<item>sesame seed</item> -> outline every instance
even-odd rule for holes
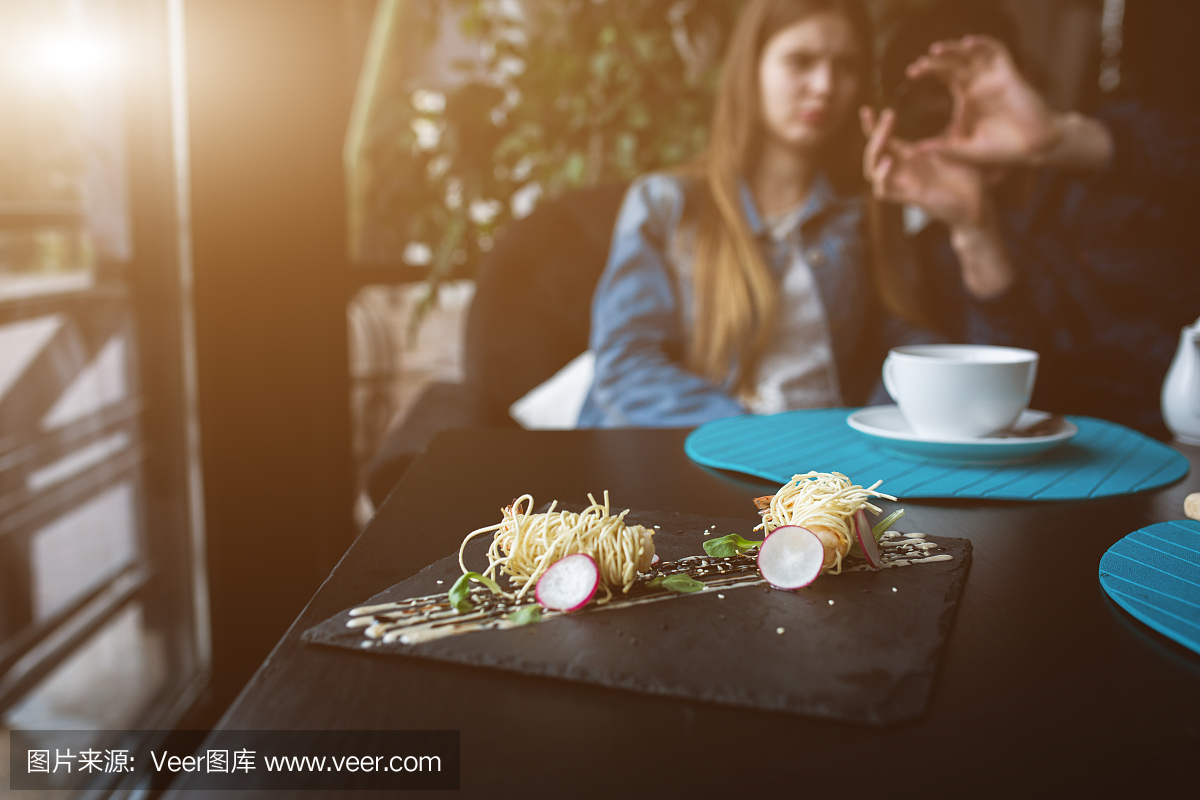
[[[444,584],[443,580],[437,580],[436,583],[440,585]]]
[[[785,631],[786,630],[782,627],[777,627],[776,632],[778,634],[782,635]]]
[[[828,604],[832,606],[833,605],[835,604],[835,601],[831,599],[828,602]]]
[[[895,592],[897,592],[897,588],[893,587],[892,586],[892,591]]]
[[[716,596],[720,599],[725,599],[725,595],[720,593]]]

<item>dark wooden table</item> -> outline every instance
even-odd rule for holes
[[[1151,796],[1155,789],[1190,785],[1190,796],[1200,795],[1200,657],[1143,626],[1108,600],[1097,579],[1098,560],[1112,543],[1144,525],[1183,517],[1183,497],[1200,489],[1200,448],[1179,447],[1193,465],[1190,475],[1172,487],[1129,497],[1051,504],[969,501],[906,501],[903,529],[971,539],[975,557],[927,714],[917,722],[879,729],[762,713],[402,657],[380,657],[307,645],[298,639],[306,629],[454,551],[465,532],[498,519],[498,509],[517,496],[578,501],[607,489],[619,507],[663,508],[712,516],[756,518],[749,498],[775,489],[767,483],[709,472],[686,459],[681,431],[565,431],[478,430],[443,433],[407,474],[219,724],[222,729],[460,729],[463,791],[473,796],[631,794],[635,796],[708,796],[727,791],[738,797],[773,790],[811,797],[966,797],[1115,796]]]

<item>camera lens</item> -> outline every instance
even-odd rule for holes
[[[897,88],[889,105],[895,113],[894,133],[898,138],[909,141],[916,141],[933,137],[943,132],[950,123],[953,110],[953,98],[948,88],[939,80],[927,76],[904,81]]]

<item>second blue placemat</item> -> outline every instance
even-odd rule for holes
[[[1102,557],[1099,568],[1100,582],[1110,597],[1139,620],[1194,651],[1200,654],[1200,521],[1184,520],[1160,523],[1138,530],[1115,543]]]
[[[812,471],[838,471],[864,486],[883,479],[881,490],[900,498],[972,498],[1033,501],[1062,501],[1127,494],[1167,485],[1188,474],[1188,459],[1168,446],[1121,425],[1089,417],[1069,417],[1080,429],[1075,439],[1035,461],[1006,465],[953,465],[908,461],[890,455],[846,425],[846,417],[856,409],[841,408],[794,411],[768,416],[741,416],[717,420],[701,426],[688,435],[685,446],[687,456],[701,465],[753,475],[783,484],[796,474]]]

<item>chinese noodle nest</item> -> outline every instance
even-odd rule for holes
[[[521,600],[549,566],[568,555],[585,552],[594,559],[599,569],[604,596],[598,603],[605,603],[613,596],[610,587],[620,586],[625,593],[632,587],[639,570],[648,569],[654,554],[653,531],[638,525],[625,525],[624,518],[629,510],[614,516],[610,512],[607,490],[602,505],[589,494],[590,505],[582,512],[556,511],[557,500],[546,513],[532,513],[534,501],[530,494],[523,495],[502,511],[503,521],[469,533],[460,545],[459,562],[464,574],[469,571],[464,562],[464,550],[468,541],[482,534],[495,531],[488,553],[489,566],[482,574],[495,582],[498,571],[509,576],[511,584],[521,588],[513,594],[504,592],[506,597]]]
[[[794,477],[771,498],[769,507],[762,512],[762,522],[755,530],[762,529],[767,536],[778,527],[793,525],[806,528],[818,536],[826,550],[825,565],[834,574],[840,573],[842,560],[849,551],[854,541],[853,516],[862,507],[878,515],[882,510],[869,502],[869,498],[881,498],[895,501],[895,497],[874,491],[883,481],[866,488],[854,484],[842,473],[808,472]]]

